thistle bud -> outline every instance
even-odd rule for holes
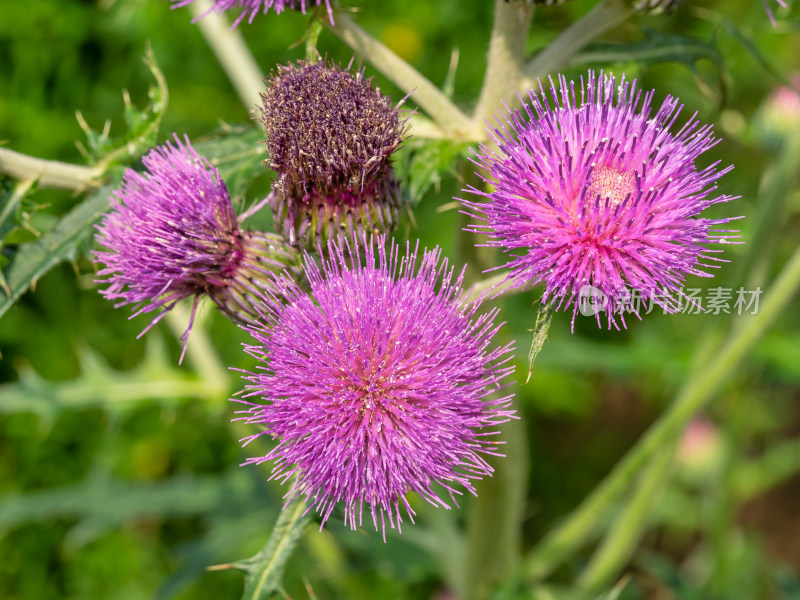
[[[403,141],[405,122],[400,120],[398,108],[365,78],[363,69],[352,71],[336,65],[301,62],[281,67],[270,78],[261,109],[269,154],[268,165],[278,174],[273,186],[271,202],[275,226],[294,245],[312,248],[343,235],[351,239],[361,239],[364,232],[387,232],[395,227],[404,201],[390,157]]]

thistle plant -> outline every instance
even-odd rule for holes
[[[22,473],[0,511],[13,546],[3,558],[0,587],[14,597],[85,597],[109,578],[117,595],[168,597],[191,579],[193,597],[226,597],[225,581],[206,570],[243,570],[245,600],[285,597],[631,599],[648,595],[751,600],[797,588],[798,569],[776,566],[740,527],[739,508],[798,471],[794,388],[798,321],[790,304],[800,285],[800,250],[791,232],[800,160],[797,83],[793,78],[790,1],[749,5],[671,0],[439,0],[427,3],[314,0],[173,0],[136,7],[135,16],[150,26],[155,46],[173,52],[166,77],[149,49],[146,61],[155,81],[144,109],[123,94],[126,127],[94,131],[81,115],[88,166],[38,159],[0,147],[0,313],[22,325],[0,330],[4,364],[20,371],[18,381],[0,387],[0,412],[36,411],[53,431],[66,427],[52,416],[81,407],[79,435],[63,444],[39,443],[25,419],[0,423],[5,450],[0,473]],[[238,126],[221,112],[228,91],[199,79],[214,71],[183,31],[208,42],[243,103]],[[77,526],[43,554],[12,536],[46,514]],[[49,382],[35,370],[72,346],[109,348],[106,360],[87,350],[55,373],[84,372],[68,382]],[[136,566],[136,576],[96,575],[83,556],[97,541],[104,558]],[[54,278],[35,288],[48,268],[71,260],[83,283],[67,293]],[[147,345],[119,338],[127,314],[142,321]],[[26,587],[8,573],[47,573],[55,564],[58,581]],[[16,74],[35,67],[37,52],[11,45]],[[70,315],[92,333],[75,345],[76,327],[46,321],[49,314]],[[74,193],[48,209],[38,190],[49,186]],[[165,114],[193,135],[167,138],[160,129]],[[18,349],[41,337],[47,349],[30,361]],[[159,556],[175,574],[157,590]],[[181,351],[181,366],[166,360],[162,340]],[[128,418],[154,405],[170,418]],[[106,534],[134,552],[105,552]],[[734,8],[756,18],[744,28],[733,21]],[[85,293],[90,310],[75,310],[69,298]],[[66,489],[47,489],[54,470]],[[168,108],[167,79],[178,107]],[[462,51],[442,52],[456,37]],[[205,118],[212,133],[194,131]],[[397,14],[379,26],[373,16]],[[132,14],[118,1],[116,17]],[[515,349],[530,342],[527,360]]]

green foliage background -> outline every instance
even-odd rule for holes
[[[241,594],[242,575],[232,570],[205,571],[205,566],[231,562],[255,553],[267,537],[280,507],[282,490],[267,479],[267,468],[236,466],[264,447],[242,450],[237,441],[248,429],[231,421],[236,407],[226,400],[242,383],[227,367],[248,368],[252,362],[240,348],[245,336],[209,306],[191,339],[188,363],[178,368],[179,345],[167,322],[137,341],[144,324],[101,298],[94,287],[92,263],[81,256],[49,272],[0,319],[0,536],[0,597],[11,599],[68,598],[233,598]],[[650,530],[632,561],[627,597],[706,599],[800,598],[800,478],[798,387],[800,380],[800,335],[796,302],[759,344],[707,411],[720,437],[707,456],[678,462],[670,487],[659,496]],[[84,163],[74,142],[86,140],[73,114],[77,108],[95,130],[111,118],[111,136],[124,135],[122,89],[141,107],[153,80],[142,60],[148,41],[168,83],[170,99],[157,141],[177,132],[198,140],[213,130],[249,123],[250,118],[187,12],[159,0],[3,0],[0,22],[0,140],[14,150],[45,158]],[[529,464],[520,549],[524,553],[584,497],[658,414],[693,370],[702,368],[728,320],[721,315],[661,315],[658,310],[620,331],[599,330],[591,320],[579,320],[572,335],[568,315],[557,313],[529,384],[518,386],[517,405],[523,415],[528,446],[508,451]],[[800,64],[797,10],[773,30],[757,1],[689,0],[671,17],[637,17],[605,35],[587,56],[657,89],[656,100],[675,94],[724,138],[704,159],[737,166],[721,183],[724,192],[742,196],[711,215],[754,215],[765,199],[765,172],[785,182],[761,252],[766,257],[752,282],[764,288],[797,245],[799,200],[795,167],[776,175],[774,169],[788,161],[756,116],[767,94]],[[475,504],[468,498],[461,510],[443,514],[415,500],[420,520],[383,544],[378,533],[346,531],[337,517],[320,533],[310,530],[290,563],[286,586],[292,598],[308,598],[307,584],[319,598],[447,598],[464,569],[461,527]],[[452,97],[469,106],[479,92],[493,12],[490,0],[365,0],[359,22],[439,85],[446,81],[453,46],[460,50]],[[462,218],[453,206],[462,167],[443,160],[438,178],[397,234],[441,246],[459,264],[462,252],[455,240]],[[302,57],[307,17],[290,13],[259,18],[240,27],[263,69]],[[5,257],[49,227],[80,200],[68,193],[43,189],[24,204],[3,249]],[[555,587],[533,591],[510,564],[486,594],[499,598],[561,598],[588,555],[579,555],[555,575]],[[507,334],[517,337],[518,381],[523,382],[537,296],[535,290],[502,301]],[[590,0],[537,12],[528,49],[536,52],[593,5]],[[713,281],[690,281],[690,287],[739,287],[746,246],[727,246],[727,264]],[[664,47],[671,34],[700,39],[694,48],[664,51],[662,62],[642,62],[636,48]],[[319,44],[332,60],[348,62],[352,52],[327,32]],[[265,171],[246,191],[251,201],[267,189],[270,175]],[[378,83],[398,100],[403,94],[376,73]],[[737,222],[749,241],[755,219]]]

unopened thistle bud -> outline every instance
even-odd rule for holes
[[[268,165],[278,174],[273,187],[271,203],[275,225],[292,244],[312,248],[342,234],[360,239],[364,232],[383,232],[395,228],[404,201],[391,161],[391,154],[401,145],[406,128],[395,105],[364,77],[363,69],[353,72],[336,65],[300,62],[280,67],[271,77],[263,95],[262,120],[265,130],[269,154]]]
[[[134,316],[151,312],[157,313],[142,333],[150,329],[179,301],[189,297],[195,298],[192,320],[199,298],[205,295],[211,298],[228,317],[237,322],[252,323],[259,316],[253,305],[264,291],[272,289],[272,273],[292,267],[299,268],[299,255],[277,235],[242,230],[233,209],[227,189],[217,170],[194,151],[187,138],[184,144],[175,136],[176,145],[168,143],[152,150],[143,158],[144,174],[127,169],[119,189],[113,193],[112,208],[98,227],[97,242],[107,250],[95,252],[95,261],[101,265],[98,282],[110,284],[101,294],[124,305],[135,304]],[[186,340],[192,325],[191,321],[182,339]]]

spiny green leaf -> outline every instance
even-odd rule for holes
[[[644,29],[644,40],[624,44],[596,43],[588,45],[586,49],[574,57],[570,62],[571,67],[591,63],[627,62],[632,61],[648,64],[654,64],[666,62],[678,62],[693,66],[697,61],[705,59],[710,61],[721,68],[723,64],[722,55],[714,42],[677,34],[666,34],[650,29]]]
[[[439,139],[411,138],[394,154],[394,162],[398,176],[412,205],[416,204],[421,200],[431,187],[439,183],[445,173],[455,173],[454,165],[457,160],[466,156],[470,147],[470,143]]]
[[[88,157],[92,163],[107,166],[127,162],[137,157],[155,145],[159,128],[168,103],[168,91],[165,78],[156,61],[152,50],[148,45],[144,61],[156,81],[148,90],[149,104],[143,109],[139,109],[134,106],[127,92],[123,91],[124,109],[124,117],[127,127],[126,133],[118,139],[112,139],[109,134],[110,124],[107,122],[102,131],[96,131],[90,127],[78,112],[78,120],[87,137],[88,147]]]
[[[137,367],[128,371],[118,371],[109,367],[101,357],[88,348],[82,348],[79,354],[82,367],[82,374],[73,380],[54,382],[45,379],[28,366],[21,369],[19,381],[0,386],[0,414],[32,412],[46,420],[52,420],[64,411],[99,407],[108,411],[117,412],[135,408],[143,401],[158,399],[164,402],[174,403],[189,398],[209,398],[208,383],[194,378],[183,370],[169,366],[163,342],[158,336],[149,336],[145,357]]]
[[[281,513],[270,537],[263,549],[255,556],[241,563],[247,570],[243,600],[264,600],[275,597],[282,592],[282,576],[285,565],[306,526],[310,520],[310,516],[305,513],[307,507],[302,498],[297,498],[288,505]]]
[[[622,44],[597,43],[588,45],[586,49],[574,57],[569,63],[570,67],[592,64],[634,62],[640,65],[649,65],[670,62],[686,64],[692,71],[696,73],[696,63],[702,60],[708,60],[716,67],[718,78],[720,104],[724,104],[727,96],[728,77],[725,71],[723,56],[714,39],[708,41],[689,36],[663,33],[649,29],[644,29],[644,39],[632,43]]]
[[[266,157],[266,151],[262,143],[265,139],[263,131],[247,125],[238,125],[234,126],[226,125],[225,127],[207,137],[193,141],[193,146],[198,153],[206,157],[212,165],[219,169],[221,175],[232,198],[236,199],[243,196],[255,178],[273,173],[263,167],[263,162]]]
[[[59,518],[75,518],[91,522],[105,530],[135,518],[206,514],[222,503],[230,503],[233,497],[245,497],[253,494],[253,479],[247,473],[237,468],[221,476],[178,476],[172,479],[149,483],[119,481],[103,475],[93,475],[86,481],[75,485],[33,492],[7,494],[0,498],[0,528],[9,529],[31,522],[48,521]]]
[[[103,187],[75,207],[50,230],[37,240],[23,244],[18,248],[4,274],[8,288],[0,297],[0,318],[8,310],[19,297],[35,284],[40,277],[60,262],[75,259],[79,253],[78,249],[92,234],[92,225],[108,208],[111,188]]]

